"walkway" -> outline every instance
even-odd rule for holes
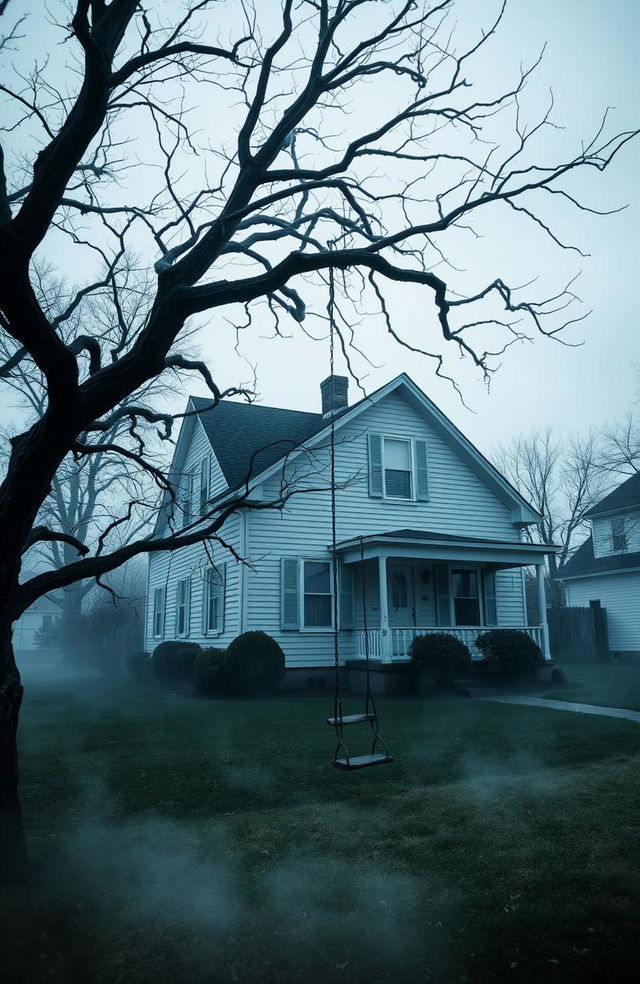
[[[488,696],[475,699],[488,701],[530,706],[569,711],[579,713],[597,715],[634,721],[640,724],[640,711],[621,708],[601,706],[590,704],[583,704],[555,699],[548,699],[531,696]]]

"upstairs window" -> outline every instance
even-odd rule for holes
[[[412,454],[411,441],[391,438],[383,438],[383,458],[384,492],[385,497],[392,498],[413,499],[412,485]]]
[[[612,548],[613,552],[623,552],[627,550],[627,540],[624,517],[611,518],[611,530]]]
[[[183,475],[180,492],[180,504],[181,524],[183,528],[191,522],[192,518],[193,480],[193,473],[190,471]]]
[[[421,439],[389,437],[374,433],[368,433],[369,496],[391,500],[428,501],[429,497],[427,466],[427,442]]]
[[[206,515],[210,493],[210,456],[207,455],[202,459],[200,469],[200,485],[199,514],[201,517]]]

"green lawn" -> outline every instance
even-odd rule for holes
[[[63,683],[53,691],[30,689],[24,706],[22,732],[23,803],[35,870],[30,886],[0,896],[0,977],[8,982],[131,984],[138,982],[284,982],[513,982],[627,981],[640,957],[640,786],[640,727],[630,722],[477,701],[385,701],[380,709],[396,762],[350,775],[331,769],[332,731],[323,721],[331,702],[318,698],[224,703],[123,690],[108,695],[97,684],[76,693]]]
[[[561,665],[567,679],[567,684],[558,685],[544,697],[598,705],[640,710],[640,663],[600,663],[598,664],[569,664]]]

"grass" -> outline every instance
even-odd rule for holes
[[[350,775],[331,768],[332,732],[324,722],[330,701],[317,698],[247,702],[204,701],[125,689],[107,694],[96,684],[78,691],[62,685],[27,690],[21,736],[23,805],[35,871],[29,886],[0,895],[0,976],[6,981],[103,984],[189,980],[190,984],[241,982],[449,982],[621,981],[629,978],[640,956],[639,816],[640,727],[630,722],[475,701],[384,701],[380,710],[396,762]]]
[[[596,664],[566,664],[562,668],[567,678],[566,684],[557,685],[553,691],[546,693],[544,697],[582,703],[631,709],[640,711],[640,663],[616,663],[609,662]]]

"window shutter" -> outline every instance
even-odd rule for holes
[[[425,441],[421,440],[415,440],[415,447],[416,489],[416,499],[420,501],[427,501],[429,497],[428,488],[427,453],[427,446]]]
[[[368,434],[369,468],[369,496],[381,498],[383,494],[382,448],[382,438],[380,434]]]
[[[283,630],[299,628],[299,604],[298,599],[299,585],[298,581],[299,565],[297,558],[281,558],[281,626]]]
[[[353,566],[342,564],[340,570],[340,602],[339,625],[341,629],[353,628],[354,624],[354,587]]]
[[[449,626],[451,620],[449,590],[449,578],[447,565],[443,564],[434,564],[434,573],[436,600],[436,608],[437,622],[439,626]]]
[[[185,637],[190,636],[191,620],[191,578],[185,582]]]
[[[495,571],[491,570],[485,570],[483,574],[484,588],[485,616],[485,622],[487,626],[497,626],[496,584]]]
[[[208,591],[209,579],[212,569],[207,567],[204,572],[203,583],[201,617],[201,632],[204,637],[208,630],[207,622],[208,604]]]
[[[216,617],[216,630],[221,634],[224,630],[224,617],[226,586],[226,564],[221,562],[217,567],[214,573],[214,578],[217,573],[217,594]]]

